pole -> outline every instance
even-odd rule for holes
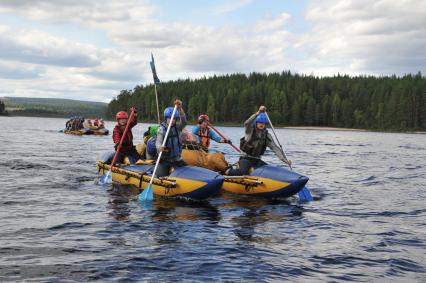
[[[274,135],[277,142],[280,148],[282,153],[287,160],[287,157],[279,140],[276,134],[275,129],[266,111],[264,112],[269,122]],[[290,168],[291,170],[291,165],[287,164]]]
[[[156,84],[154,81],[154,85],[156,100],[157,114],[157,118],[158,124],[162,123],[160,121],[160,119],[159,104],[157,91]]]

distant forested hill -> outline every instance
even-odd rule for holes
[[[199,114],[206,113],[217,123],[230,122],[240,124],[258,109],[259,105],[263,104],[267,106],[270,117],[275,124],[289,126],[323,126],[405,131],[410,130],[426,130],[426,78],[420,74],[412,75],[383,77],[365,76],[352,77],[339,75],[331,77],[319,77],[282,72],[267,74],[259,73],[226,75],[192,80],[181,80],[162,83],[158,86],[158,90],[161,108],[172,104],[173,99],[177,97],[182,99],[190,120],[194,121]],[[138,114],[141,119],[156,120],[156,111],[154,89],[153,85],[137,86],[132,90],[123,90],[108,106],[108,114],[111,118],[117,111],[127,109],[134,104],[141,110]]]
[[[10,97],[9,97],[0,98],[5,103],[6,111],[11,115],[35,116],[58,117],[80,116],[91,117],[101,117],[105,116],[105,112],[107,105],[106,103],[84,101],[65,99],[41,98]]]

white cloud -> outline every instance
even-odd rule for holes
[[[63,38],[58,38],[47,33],[35,30],[14,29],[6,26],[0,26],[0,57],[4,60],[11,60],[29,63],[48,65],[71,66],[78,67],[92,67],[100,64],[96,57],[96,48],[93,46],[71,42]]]
[[[264,31],[279,29],[283,28],[284,24],[290,20],[292,16],[287,13],[281,13],[278,17],[265,19],[266,20],[261,20],[257,22],[255,26],[255,30],[259,32]]]
[[[39,78],[45,71],[46,68],[30,64],[21,64],[17,65],[17,64],[13,62],[0,60],[0,79],[8,79],[17,80],[34,79]]]
[[[232,12],[241,8],[253,2],[253,0],[236,0],[232,1],[225,1],[221,4],[217,6],[213,9],[213,14],[215,15],[226,14]]]
[[[314,71],[319,74],[349,73],[354,74],[401,74],[409,72],[426,71],[426,56],[424,52],[426,45],[426,1],[395,1],[385,0],[372,2],[363,0],[329,0],[327,1],[312,1],[307,10],[306,18],[313,27],[311,31],[301,36],[295,45],[298,50],[309,54],[306,62],[300,64],[300,69],[306,72]]]
[[[70,22],[87,24],[91,24],[97,26],[101,26],[107,23],[112,23],[125,22],[130,20],[143,19],[151,15],[154,11],[154,7],[146,1],[140,0],[125,0],[117,1],[107,0],[103,1],[93,0],[81,0],[77,1],[67,0],[56,0],[52,1],[38,0],[27,1],[25,0],[2,0],[0,6],[0,12],[15,13],[20,14],[30,19],[37,20],[47,20],[61,22]]]

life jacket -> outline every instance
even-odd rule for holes
[[[255,157],[259,157],[265,153],[268,141],[268,131],[265,129],[261,131],[261,133],[260,137],[256,134],[256,130],[254,127],[252,132],[250,140],[246,141],[244,136],[240,140],[240,149],[248,155],[251,156]]]
[[[133,135],[131,130],[129,129],[127,132],[126,136],[123,140],[121,149],[124,151],[127,151],[132,149],[133,147]],[[113,140],[119,142],[124,132],[125,127],[124,126],[116,125],[113,132]]]
[[[210,144],[210,138],[209,136],[210,130],[207,126],[203,133],[203,130],[200,126],[198,133],[197,131],[197,136],[201,137],[200,138],[200,144],[206,148],[208,148]]]
[[[146,150],[149,155],[153,157],[155,157],[157,154],[156,142],[157,136],[153,136],[148,139],[147,144]]]
[[[170,128],[170,131],[167,138],[165,146],[168,148],[168,151],[163,152],[162,157],[162,159],[172,159],[181,156],[182,150],[182,145],[180,139],[180,135],[176,125],[175,125]],[[164,134],[165,134],[167,130],[167,126],[164,122],[160,125],[163,129]]]

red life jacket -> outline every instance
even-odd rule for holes
[[[201,145],[207,148],[209,147],[210,143],[209,131],[210,131],[208,127],[203,132],[203,128],[202,130],[201,126],[197,134],[200,138],[200,141]]]
[[[122,146],[122,150],[124,151],[131,150],[133,147],[133,135],[131,129],[129,128],[127,132],[126,136],[123,141]],[[113,132],[113,140],[116,146],[115,145],[115,149],[117,149],[117,145],[119,144],[125,128],[125,126],[116,125]]]

